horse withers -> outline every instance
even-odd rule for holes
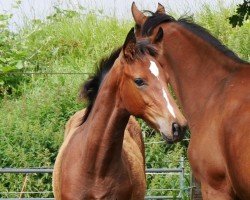
[[[132,11],[136,24],[136,36],[152,43],[158,48],[159,52],[156,59],[164,69],[163,71],[169,75],[170,82],[181,105],[185,116],[187,118],[191,133],[190,143],[188,149],[188,155],[192,170],[196,179],[201,182],[203,200],[230,200],[235,199],[250,200],[250,80],[250,64],[241,59],[233,52],[226,47],[206,30],[188,19],[184,18],[177,20],[165,13],[165,9],[160,3],[156,12],[151,12],[151,16],[145,16],[143,12],[139,11],[133,2]]]
[[[127,140],[128,134],[132,135],[136,132],[134,128],[135,121],[129,121],[130,115],[140,117],[157,130],[170,142],[175,142],[181,139],[186,127],[186,121],[174,101],[167,89],[167,77],[163,73],[161,67],[153,57],[156,53],[156,49],[147,43],[143,42],[137,42],[135,39],[134,30],[130,30],[123,47],[114,52],[110,57],[102,62],[100,67],[92,78],[86,82],[82,90],[83,96],[89,100],[89,105],[86,110],[83,121],[77,129],[73,124],[73,131],[69,130],[57,157],[53,177],[54,192],[56,200],[63,199],[117,199],[121,200],[136,199],[144,199],[146,186],[145,181],[145,168],[142,149],[138,148],[142,138],[136,140],[134,136]],[[133,124],[127,126],[128,122]]]

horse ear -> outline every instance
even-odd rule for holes
[[[133,2],[131,7],[131,11],[135,22],[136,22],[136,25],[141,27],[146,20],[147,17],[139,10],[135,4],[135,2]]]
[[[128,34],[125,40],[123,47],[123,56],[124,56],[126,60],[133,60],[135,52],[136,40],[135,34],[134,32],[134,28],[131,28],[131,29]]]
[[[162,28],[163,27],[160,27],[153,41],[153,43],[157,43],[161,42],[163,38],[164,32]]]
[[[158,3],[158,7],[157,8],[156,13],[165,14],[166,12],[165,13],[165,8],[162,4]]]

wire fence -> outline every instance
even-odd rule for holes
[[[180,164],[178,168],[154,168],[146,169],[146,175],[179,175],[179,188],[151,188],[147,190],[150,191],[156,191],[160,192],[165,191],[174,191],[178,193],[178,195],[177,196],[155,195],[156,196],[151,195],[147,195],[144,199],[184,199],[184,196],[188,194],[192,188],[193,187],[185,187],[185,169],[184,164],[185,160],[182,156],[179,160]],[[52,196],[52,191],[27,191],[25,190],[27,183],[28,177],[32,174],[46,174],[44,173],[50,174],[53,172],[53,168],[0,168],[0,174],[24,174],[24,180],[22,184],[22,191],[18,192],[19,191],[12,191],[0,192],[0,196],[4,196],[13,195],[19,196],[19,198],[10,198],[6,197],[4,198],[0,198],[1,199],[13,199],[13,200],[17,199],[21,199],[36,200],[40,199],[47,200],[52,200],[53,198],[44,197],[36,198],[21,198],[26,194],[41,194],[39,195],[48,194],[46,195],[51,194]]]
[[[16,71],[14,72],[4,73],[0,72],[0,75],[17,75],[15,74],[20,75],[90,75],[94,73],[86,72],[22,72]]]

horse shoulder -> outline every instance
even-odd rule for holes
[[[227,165],[227,169],[232,183],[234,188],[237,192],[237,194],[246,195],[241,197],[243,199],[250,199],[250,191],[246,188],[250,188],[250,146],[250,94],[249,90],[250,86],[250,68],[244,68],[229,82],[225,91],[224,102],[224,111],[222,114],[222,124],[225,126],[221,126],[221,131],[223,134],[221,139],[223,152],[225,156],[225,160]]]
[[[250,190],[249,192],[250,184],[250,167],[249,169],[250,163],[250,126],[249,128],[250,121],[250,108],[248,105],[248,111],[246,111],[246,106],[239,106],[239,109],[232,112],[231,116],[224,120],[227,122],[225,123],[223,139],[224,143],[223,147],[225,158],[227,165],[227,170],[234,188],[237,192],[237,194],[244,194],[249,196],[242,197],[242,199],[250,199]]]

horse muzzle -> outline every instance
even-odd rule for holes
[[[187,129],[187,125],[182,126],[177,123],[173,123],[172,126],[173,141],[176,142],[181,141],[184,137]]]
[[[179,124],[175,122],[173,124],[172,122],[172,127],[171,134],[166,134],[162,133],[163,138],[168,144],[172,144],[180,141],[184,138],[185,133],[187,129],[187,125],[182,126]]]

